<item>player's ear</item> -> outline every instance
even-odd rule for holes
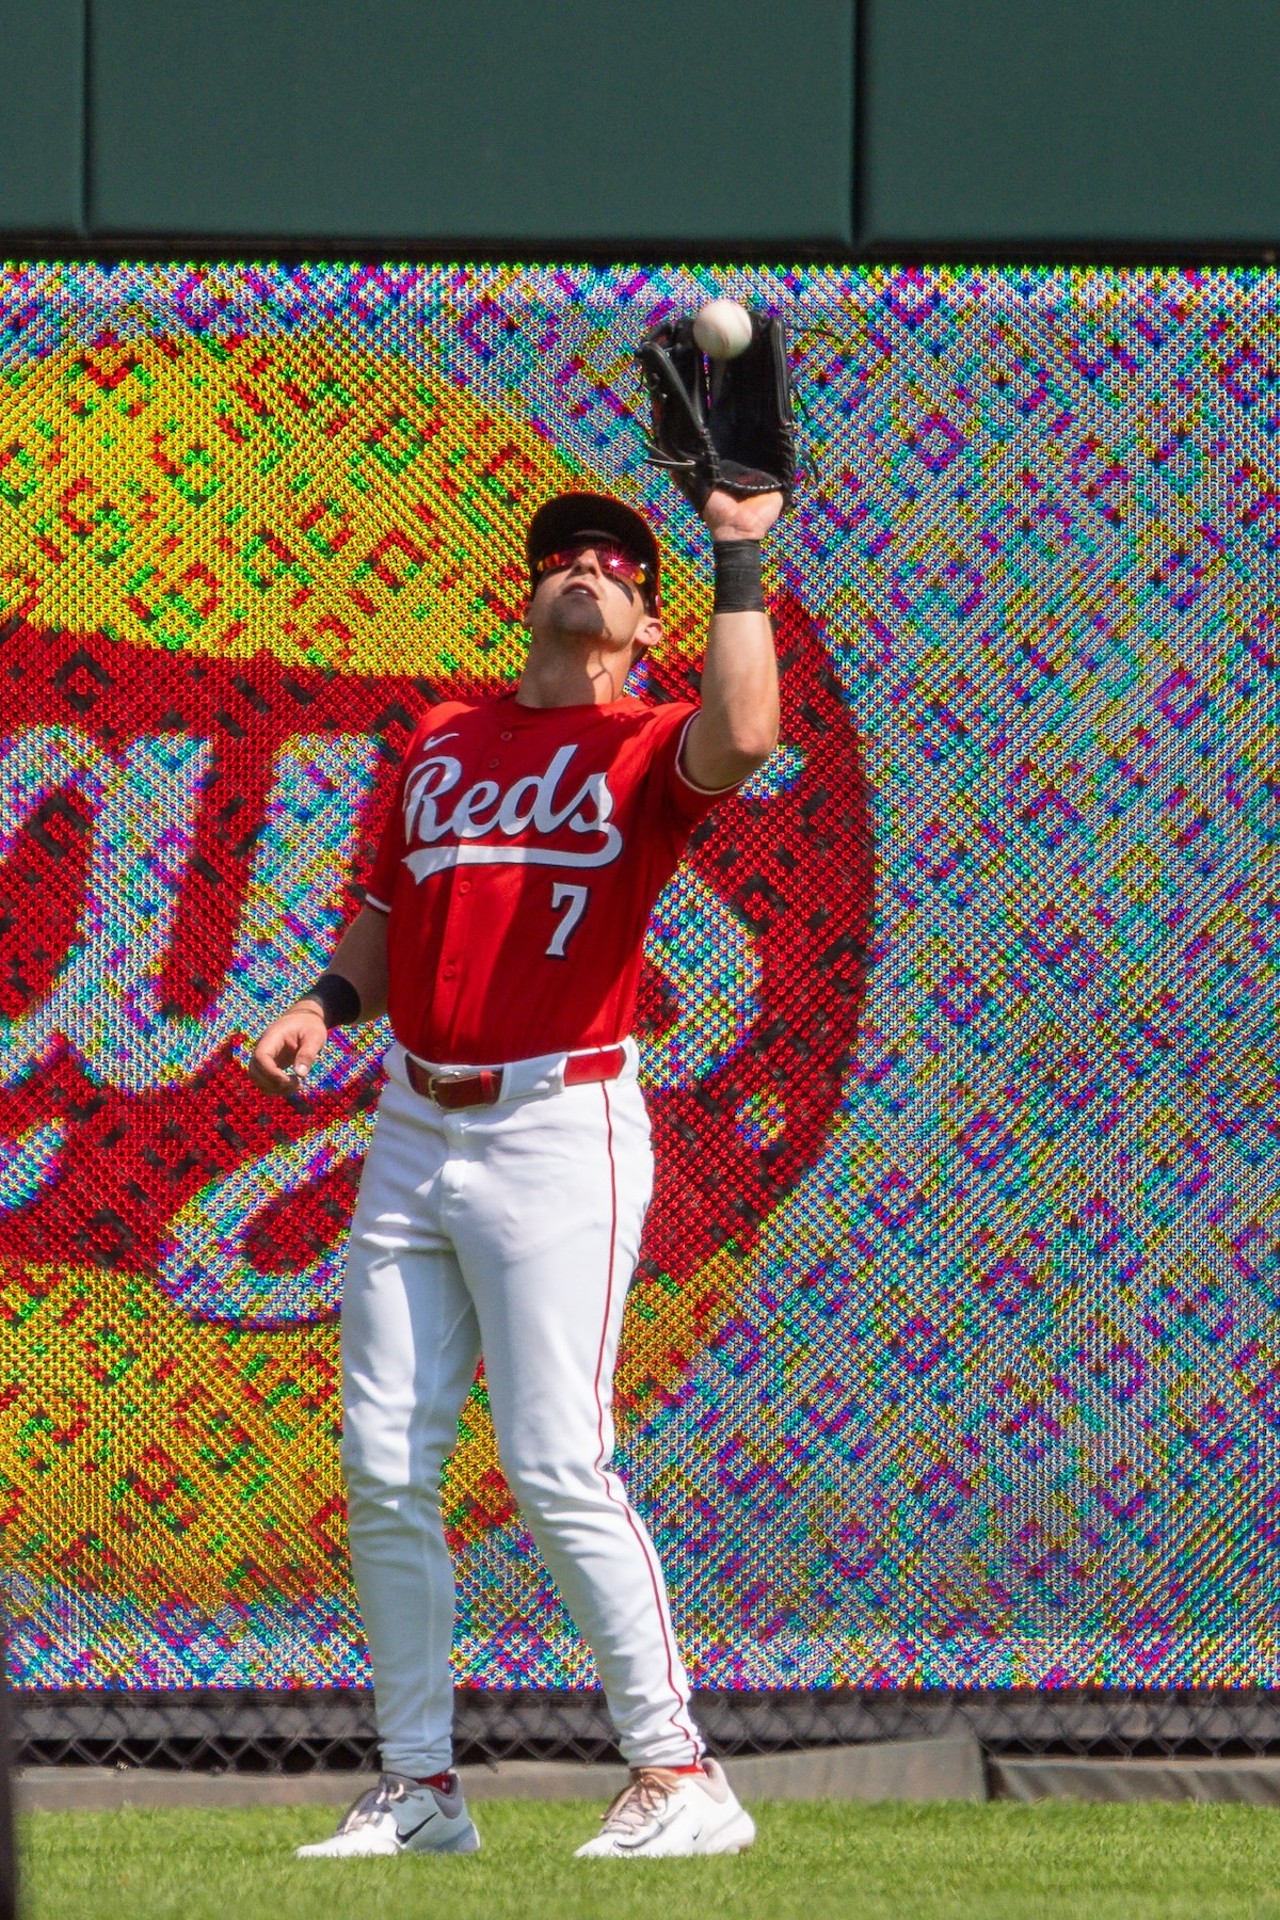
[[[521,624],[532,633],[533,627],[533,609],[540,589],[546,576],[540,575],[530,583],[525,600],[524,607],[521,617]]]
[[[633,637],[633,643],[643,655],[661,644],[663,637],[663,631],[660,618],[656,615],[646,615],[639,625]]]

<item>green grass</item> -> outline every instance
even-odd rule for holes
[[[760,1836],[753,1851],[738,1858],[646,1863],[574,1861],[571,1848],[593,1831],[598,1809],[584,1805],[496,1802],[476,1809],[485,1844],[478,1857],[293,1861],[290,1847],[331,1830],[333,1817],[324,1809],[232,1811],[130,1810],[107,1814],[33,1815],[21,1822],[25,1920],[414,1920],[705,1920],[713,1914],[760,1920],[1040,1920],[1217,1920],[1280,1915],[1280,1814],[1247,1806],[773,1805],[756,1809]]]

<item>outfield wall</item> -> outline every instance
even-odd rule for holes
[[[1244,248],[1263,258],[1280,243],[1280,134],[1273,106],[1280,14],[1267,0],[1127,0],[1121,6],[1066,0],[704,0],[368,0],[357,10],[340,0],[9,0],[0,11],[0,234],[27,248],[253,252],[406,249],[417,257],[692,258],[900,257],[905,250],[1040,251],[1058,259],[1102,246],[1144,259],[1153,247],[1192,258]]]
[[[697,518],[645,462],[633,343],[658,316],[723,291],[789,314],[810,476],[771,551],[785,699],[782,744],[766,770],[716,815],[656,910],[646,947],[643,1052],[662,1169],[620,1365],[623,1466],[668,1565],[676,1621],[698,1685],[716,1689],[1274,1685],[1280,1352],[1276,1339],[1276,671],[1280,283],[1271,272],[115,266],[53,263],[7,268],[0,283],[0,1445],[14,1677],[24,1689],[363,1686],[368,1672],[346,1565],[337,1453],[336,1323],[342,1236],[377,1084],[378,1034],[337,1045],[305,1104],[264,1103],[243,1075],[244,1039],[322,963],[370,847],[413,716],[447,691],[508,686],[522,657],[520,533],[530,508],[560,486],[609,487],[651,513],[667,553],[667,643],[648,681],[656,700],[689,688],[711,599],[707,544]],[[480,1386],[466,1407],[444,1497],[460,1573],[457,1673],[475,1688],[579,1687],[593,1673],[501,1482]]]

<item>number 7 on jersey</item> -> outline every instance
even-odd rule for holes
[[[567,942],[582,917],[589,899],[589,889],[585,885],[557,882],[552,885],[551,904],[553,912],[565,909],[545,953],[553,957],[565,957]]]

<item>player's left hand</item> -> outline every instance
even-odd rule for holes
[[[736,495],[723,488],[716,488],[708,496],[701,509],[701,516],[710,531],[713,540],[762,539],[777,521],[783,509],[783,495],[780,490],[749,496]]]

